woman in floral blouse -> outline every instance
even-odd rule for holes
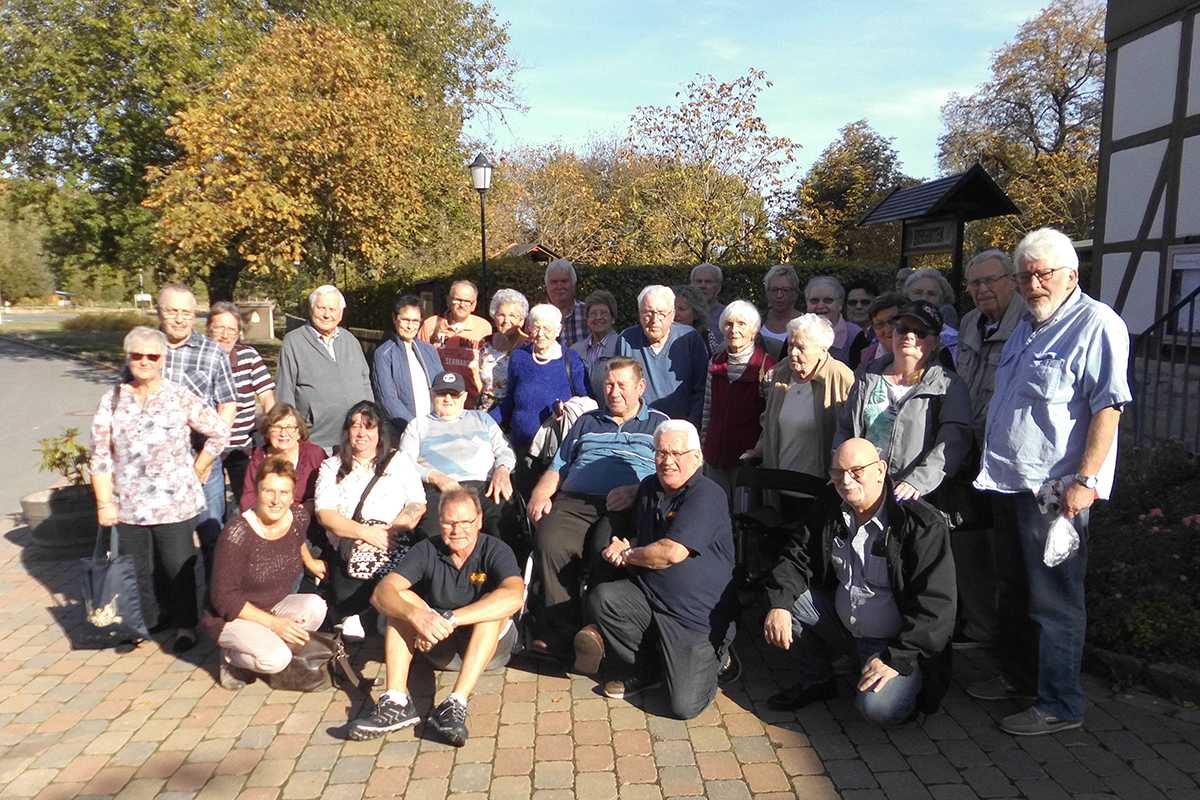
[[[100,526],[117,526],[123,549],[133,556],[138,578],[142,614],[148,627],[154,628],[170,619],[177,628],[174,652],[183,652],[195,645],[198,619],[195,578],[196,549],[192,540],[199,513],[205,506],[202,484],[230,439],[230,427],[200,398],[184,387],[161,377],[167,341],[159,330],[139,325],[123,341],[130,381],[105,392],[93,419],[91,470]],[[154,599],[154,570],[159,570],[168,606],[162,619]],[[203,449],[193,456],[191,445],[192,430],[208,438]]]
[[[497,406],[507,393],[507,367],[510,354],[513,350],[526,344],[529,340],[523,330],[529,310],[528,300],[518,291],[506,288],[497,291],[490,302],[489,311],[495,325],[495,332],[479,342],[479,359],[480,379],[482,388],[476,409],[487,411]]]

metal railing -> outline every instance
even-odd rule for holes
[[[1200,287],[1177,303],[1143,332],[1132,339],[1129,379],[1135,400],[1133,404],[1133,426],[1135,443],[1144,447],[1153,447],[1163,439],[1178,438],[1192,453],[1200,453],[1200,331],[1196,328],[1200,319]]]

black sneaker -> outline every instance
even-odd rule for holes
[[[467,710],[466,706],[448,698],[430,712],[427,722],[430,730],[446,742],[457,747],[461,747],[467,742],[468,732],[465,722]]]
[[[742,667],[740,659],[732,645],[730,645],[725,663],[718,673],[718,685],[726,685],[735,682],[741,677],[742,671]]]
[[[621,679],[611,680],[606,683],[603,688],[603,694],[607,697],[614,699],[628,699],[642,693],[659,687],[662,683],[657,676],[651,675],[646,676],[634,674]]]
[[[378,701],[370,713],[351,722],[348,733],[350,739],[358,741],[373,739],[416,724],[420,718],[411,698],[402,706],[384,694]]]

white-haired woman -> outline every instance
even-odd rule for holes
[[[479,349],[479,368],[481,387],[477,408],[486,411],[496,407],[507,392],[507,366],[510,353],[515,349],[527,344],[529,340],[523,329],[529,313],[529,302],[523,294],[511,288],[498,290],[493,296],[488,310],[496,328],[493,334],[480,340]]]
[[[766,339],[782,342],[787,342],[787,326],[792,320],[800,316],[802,312],[797,309],[795,305],[799,295],[799,279],[794,267],[789,264],[779,264],[769,269],[764,279],[768,311],[759,333]]]
[[[846,294],[841,282],[831,276],[818,276],[809,281],[805,288],[805,297],[808,313],[821,315],[830,322],[834,332],[834,341],[828,350],[835,359],[847,365],[857,364],[861,353],[867,342],[861,327],[847,320],[842,314]]]
[[[705,474],[723,488],[731,498],[734,477],[744,454],[755,447],[762,433],[761,418],[766,404],[759,387],[776,362],[757,337],[762,322],[759,313],[752,304],[744,300],[735,300],[727,305],[721,315],[720,322],[725,344],[714,356],[708,370],[702,420],[704,467]]]
[[[816,476],[828,476],[838,417],[854,382],[854,375],[847,366],[833,357],[830,350],[835,338],[833,327],[825,316],[807,313],[792,321],[788,327],[788,359],[778,363],[768,376],[769,386],[761,422],[762,432],[756,451],[762,457],[765,468],[790,470]]]
[[[581,356],[585,366],[592,397],[602,404],[604,399],[605,363],[617,354],[617,348],[619,333],[614,330],[617,313],[615,296],[607,290],[596,290],[585,299],[585,314],[589,334],[572,344],[571,348]]]
[[[171,621],[177,628],[174,650],[179,653],[194,647],[199,616],[196,600],[194,531],[205,504],[202,484],[230,439],[230,428],[218,414],[189,389],[162,377],[167,342],[163,332],[141,325],[125,336],[124,348],[130,381],[105,392],[93,419],[91,470],[100,526],[117,528],[122,548],[133,557],[138,579],[142,616],[149,629]],[[160,579],[167,608],[161,616],[155,600],[156,571]],[[190,438],[193,431],[207,437],[203,450],[193,455]]]
[[[938,363],[938,337],[942,324],[938,307],[926,301],[913,301],[899,309],[892,333],[892,357],[885,356],[862,368],[839,418],[834,447],[851,438],[867,438],[879,449],[881,458],[888,463],[896,499],[902,501],[929,495],[958,470],[973,441],[971,400],[964,380]]]
[[[553,413],[556,400],[565,402],[573,396],[588,396],[585,366],[578,353],[557,342],[561,327],[561,312],[551,304],[539,304],[530,310],[528,327],[531,343],[511,352],[508,362],[508,386],[504,398],[490,413],[498,423],[508,426],[511,443],[520,457],[527,451],[538,428]]]

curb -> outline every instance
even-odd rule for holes
[[[1183,706],[1200,704],[1200,671],[1181,664],[1154,662],[1089,645],[1085,647],[1085,665],[1090,673],[1111,678],[1119,687],[1136,687]]]

